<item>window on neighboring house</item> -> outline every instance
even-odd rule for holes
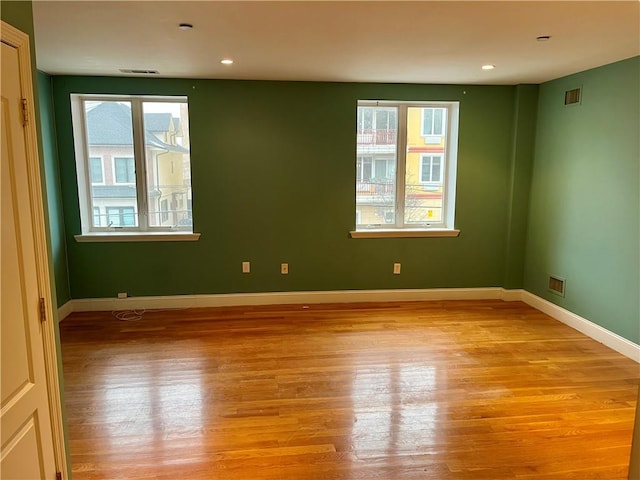
[[[454,230],[458,116],[459,102],[415,102],[359,101],[357,119],[356,186],[356,231],[391,230]],[[369,130],[377,130],[379,126],[389,133],[385,134],[383,143],[379,134],[369,134]],[[437,135],[437,142],[432,138]]]
[[[100,207],[93,207],[93,227],[97,227],[101,226],[101,220]]]
[[[446,108],[422,108],[422,134],[425,136],[440,136],[444,135],[445,130],[446,112]]]
[[[169,212],[169,205],[163,198],[192,199],[191,177],[188,128],[189,128],[187,97],[116,96],[104,95],[71,95],[79,197],[83,234],[100,233],[108,234],[115,228],[135,233],[158,232],[193,232],[192,222],[191,201],[176,203],[177,207]]]
[[[125,227],[134,226],[136,218],[135,211],[134,207],[106,207],[106,211],[107,221],[108,225],[114,227]]]
[[[115,183],[122,184],[135,184],[136,180],[135,167],[135,161],[133,157],[115,157],[114,159]]]
[[[169,219],[168,204],[168,200],[164,198],[161,202],[161,209],[160,207],[161,213],[161,221],[166,223]]]
[[[104,184],[104,175],[102,157],[90,157],[90,179],[92,184]]]
[[[442,181],[442,155],[421,155],[420,174],[421,183],[440,184]]]

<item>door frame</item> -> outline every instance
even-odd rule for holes
[[[67,461],[65,439],[65,427],[62,414],[62,402],[60,389],[55,329],[57,323],[54,314],[45,220],[41,172],[39,160],[31,58],[29,36],[6,22],[1,21],[1,41],[17,49],[20,68],[20,85],[22,94],[26,101],[27,122],[23,130],[25,143],[29,187],[28,192],[32,204],[31,216],[34,238],[38,288],[40,297],[44,299],[45,321],[41,323],[47,387],[56,470],[62,473],[63,478],[67,478]]]

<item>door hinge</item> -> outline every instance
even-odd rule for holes
[[[27,125],[29,120],[28,109],[28,103],[26,98],[22,98],[21,101],[23,120],[23,126]]]
[[[41,323],[46,321],[46,308],[45,299],[41,297],[39,300],[40,319]]]
[[[56,480],[63,480],[62,473],[60,472],[56,472]]]

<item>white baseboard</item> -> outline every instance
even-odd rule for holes
[[[594,323],[527,291],[520,289],[508,290],[498,287],[487,288],[374,290],[358,290],[249,293],[227,294],[130,297],[125,299],[105,298],[71,300],[58,309],[60,321],[73,312],[143,309],[212,307],[293,304],[345,303],[368,302],[464,300],[479,300],[498,299],[506,301],[522,301],[618,352],[640,363],[640,346]]]
[[[504,290],[498,287],[488,288],[442,289],[368,290],[320,291],[288,292],[246,293],[228,294],[131,297],[123,299],[110,298],[84,299],[70,300],[73,311],[101,311],[152,308],[181,308],[262,305],[340,303],[401,301],[461,300],[502,299]]]
[[[523,291],[521,299],[530,306],[575,329],[595,340],[639,363],[640,363],[640,346],[570,311],[556,305],[527,291]]]
[[[74,301],[75,300],[69,300],[64,304],[57,309],[58,317],[58,322],[62,321],[62,320],[75,311],[79,311],[75,308]]]

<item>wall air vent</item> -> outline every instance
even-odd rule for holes
[[[576,89],[567,90],[565,93],[564,105],[571,105],[580,104],[581,102],[581,88],[574,88]]]
[[[563,297],[565,296],[565,280],[556,276],[550,275],[549,278],[548,287],[550,292],[554,293]]]
[[[131,74],[148,74],[155,75],[159,74],[159,71],[155,70],[135,69],[120,69],[121,74],[122,73]]]

